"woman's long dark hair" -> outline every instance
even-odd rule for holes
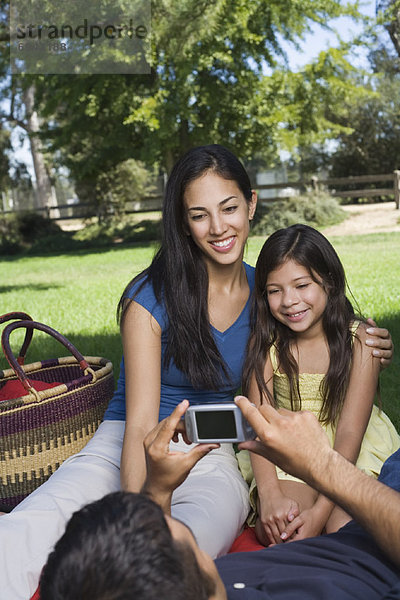
[[[343,267],[333,247],[324,236],[314,229],[305,225],[294,225],[285,229],[278,230],[267,239],[258,257],[255,276],[255,289],[251,317],[251,333],[243,376],[244,393],[248,393],[251,376],[254,374],[260,394],[260,401],[265,396],[271,401],[273,400],[264,378],[264,371],[266,359],[271,346],[276,345],[279,368],[289,377],[292,410],[301,410],[298,365],[290,349],[297,334],[274,318],[270,311],[266,296],[266,284],[268,275],[288,260],[293,260],[307,269],[314,280],[319,277],[327,294],[327,302],[322,321],[323,329],[328,343],[330,359],[328,370],[324,378],[321,390],[323,401],[319,419],[324,423],[336,423],[341,410],[349,382],[350,369],[352,356],[352,334],[349,326],[354,319],[360,319],[354,312],[352,305],[346,296],[346,280]]]
[[[249,204],[252,194],[249,178],[242,164],[229,150],[219,145],[209,145],[195,148],[189,151],[175,164],[167,183],[163,207],[163,229],[161,245],[150,266],[128,284],[119,302],[117,314],[120,324],[129,305],[129,292],[138,281],[147,279],[152,283],[157,300],[165,303],[169,321],[164,365],[168,366],[172,358],[177,368],[185,374],[195,388],[219,390],[223,375],[230,377],[225,363],[218,350],[210,329],[208,310],[208,275],[201,251],[187,233],[184,197],[187,186],[196,179],[208,172],[213,172],[228,180],[235,181]]]

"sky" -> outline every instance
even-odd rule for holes
[[[300,44],[300,49],[297,50],[287,43],[283,42],[282,45],[287,55],[289,67],[293,70],[297,70],[318,56],[319,52],[329,47],[338,45],[338,41],[334,32],[331,32],[317,25],[313,25],[313,29],[311,33],[307,34],[304,39]],[[361,31],[362,26],[354,23],[353,19],[342,17],[330,22],[331,27],[336,29],[344,41],[348,41],[353,36]],[[31,157],[29,149],[29,143],[26,138],[23,146],[19,148],[18,137],[18,133],[12,137],[14,148],[14,155],[16,159],[26,163],[32,178],[34,179],[34,174]],[[375,17],[375,0],[361,0],[360,11],[367,16]],[[361,67],[363,63],[363,56],[357,56]]]
[[[312,33],[306,35],[304,39],[300,44],[302,50],[298,51],[288,44],[284,42],[283,46],[287,54],[289,65],[293,70],[297,70],[318,56],[320,52],[330,47],[338,45],[337,37],[334,32],[330,32],[318,25],[313,25],[313,29]],[[362,32],[362,24],[358,24],[348,17],[341,17],[330,22],[330,26],[338,32],[343,41],[348,41],[358,33]],[[376,4],[375,0],[361,0],[360,5],[360,12],[366,16],[373,18],[375,17],[375,8]]]

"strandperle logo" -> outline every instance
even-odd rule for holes
[[[131,18],[128,24],[122,25],[107,24],[103,26],[98,24],[89,24],[85,17],[82,24],[75,27],[71,25],[37,25],[33,24],[25,25],[18,25],[16,28],[17,40],[32,39],[43,40],[47,39],[52,41],[55,40],[64,41],[68,39],[72,39],[89,40],[89,44],[92,45],[102,37],[109,39],[120,39],[126,36],[131,39],[135,37],[141,39],[145,39],[148,34],[146,26],[142,24],[136,25]]]
[[[101,74],[124,73],[141,74],[151,72],[147,60],[150,48],[151,21],[150,0],[90,0],[83,5],[76,0],[71,2],[48,0],[15,0],[10,2],[10,51],[12,72],[22,72],[36,74]]]

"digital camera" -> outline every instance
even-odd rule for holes
[[[233,403],[223,403],[213,404],[208,404],[189,406],[185,414],[185,426],[187,435],[190,441],[197,443],[234,443],[254,439],[256,436],[255,432],[243,416],[238,406]]]

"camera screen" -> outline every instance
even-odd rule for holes
[[[235,418],[233,412],[229,410],[230,411],[214,411],[196,412],[196,422],[199,439],[216,439],[220,440],[227,439],[232,439],[237,437]]]

